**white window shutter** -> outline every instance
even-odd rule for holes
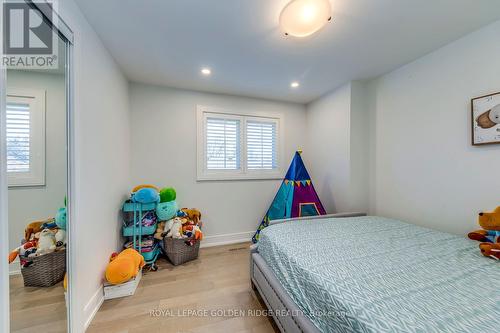
[[[240,169],[240,120],[227,118],[207,117],[206,120],[206,165],[207,170],[236,170]]]
[[[13,173],[30,172],[30,104],[12,103],[7,103],[6,108],[6,130],[7,152],[7,173]]]
[[[277,123],[272,121],[266,122],[268,121],[247,120],[246,125],[247,153],[247,168],[250,170],[272,170],[278,168],[277,130]]]

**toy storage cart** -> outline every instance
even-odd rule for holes
[[[155,211],[156,207],[156,203],[151,203],[145,204],[127,201],[123,206],[123,215],[124,213],[122,233],[123,232],[123,237],[132,238],[133,246],[144,258],[147,265],[150,265],[152,271],[158,269],[155,263],[161,251],[160,246],[155,242],[151,251],[147,252],[142,252],[142,240],[143,236],[155,235],[156,227],[156,223],[150,226],[143,226],[143,218],[145,213],[149,211]]]

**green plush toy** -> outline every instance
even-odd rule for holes
[[[174,188],[168,187],[170,188],[165,188],[161,189],[160,194],[160,201],[161,203],[165,202],[169,202],[175,200],[176,198],[176,192]]]

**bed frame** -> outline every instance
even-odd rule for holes
[[[250,271],[251,285],[253,290],[261,296],[276,324],[282,333],[296,332],[313,333],[320,333],[319,329],[314,325],[308,317],[303,314],[277,279],[275,275],[259,253],[257,244],[250,246]],[[290,221],[310,219],[339,218],[362,216],[367,216],[363,213],[345,213],[343,214],[333,214],[311,217],[297,218],[271,221],[270,225],[285,223]]]

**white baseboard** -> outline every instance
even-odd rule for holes
[[[229,234],[225,234],[210,236],[205,236],[202,241],[200,245],[201,248],[211,247],[216,246],[233,244],[251,241],[253,234],[254,236],[255,231],[249,231],[245,232],[235,233]]]
[[[103,286],[101,285],[84,308],[84,313],[86,320],[85,318],[84,330],[88,330],[87,329],[90,325],[94,317],[100,308],[104,300],[104,297]]]
[[[21,271],[19,258],[17,258],[10,264],[9,265],[9,275],[17,275],[21,274]]]

